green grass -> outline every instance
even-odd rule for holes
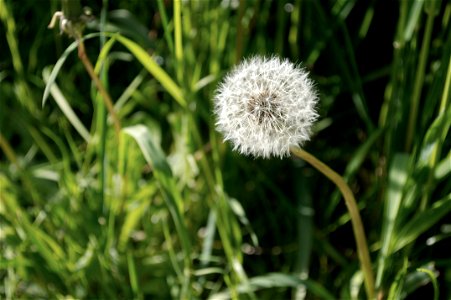
[[[366,298],[349,216],[336,187],[303,161],[295,159],[256,159],[237,155],[215,130],[211,102],[215,87],[227,71],[244,57],[257,54],[285,56],[309,69],[320,93],[319,120],[307,149],[344,176],[356,196],[368,239],[378,295],[383,299],[449,299],[451,295],[451,229],[451,162],[449,130],[451,123],[451,5],[443,1],[270,1],[250,0],[227,6],[228,1],[81,1],[92,8],[95,19],[85,31],[85,48],[98,76],[112,97],[121,127],[119,135],[94,83],[77,56],[77,44],[57,30],[46,29],[54,12],[61,9],[60,1],[0,1],[0,224],[1,228],[0,299],[333,299]]]

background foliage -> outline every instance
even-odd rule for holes
[[[356,195],[365,224],[380,298],[451,298],[450,216],[451,204],[450,104],[451,4],[440,1],[267,1],[263,0],[233,1],[81,1],[90,7],[95,17],[85,32],[87,53],[112,97],[122,125],[120,136],[116,135],[101,98],[79,60],[72,40],[47,27],[54,12],[61,9],[60,1],[0,1],[0,201],[1,243],[0,296],[7,299],[38,298],[156,299],[181,298],[300,299],[365,298],[348,214],[334,186],[304,162],[293,159],[260,160],[236,155],[215,131],[210,102],[216,85],[227,70],[244,57],[257,54],[285,56],[309,69],[321,95],[320,116],[313,139],[306,148],[346,177]],[[47,81],[53,82],[45,106],[41,106]],[[98,36],[99,31],[118,33]]]

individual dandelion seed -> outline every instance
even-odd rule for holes
[[[288,60],[275,57],[268,58],[256,56],[244,61],[233,69],[224,79],[217,90],[214,97],[214,111],[217,119],[216,124],[217,130],[224,135],[224,139],[231,142],[234,149],[243,154],[266,158],[272,156],[284,157],[289,155],[290,146],[301,146],[310,139],[312,125],[316,120],[318,115],[315,109],[318,99],[316,90],[306,71]]]

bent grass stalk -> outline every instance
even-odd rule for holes
[[[117,139],[119,144],[121,126],[120,121],[114,109],[113,102],[109,94],[102,83],[100,79],[95,72],[92,64],[86,54],[85,48],[83,40],[80,37],[78,40],[78,55],[84,66],[89,75],[94,82],[108,110],[113,122]]]
[[[367,243],[363,225],[356,201],[352,192],[348,185],[341,176],[325,164],[309,153],[302,149],[296,146],[292,146],[290,149],[291,153],[300,158],[306,161],[328,178],[338,187],[342,194],[347,208],[349,212],[356,242],[358,256],[361,264],[361,269],[363,273],[365,286],[368,299],[374,299],[374,276],[372,270],[371,262]]]
[[[61,32],[67,33],[69,37],[73,37],[78,43],[78,55],[90,77],[94,82],[112,118],[115,130],[116,137],[119,145],[121,126],[120,121],[115,111],[113,102],[110,96],[99,77],[96,73],[92,64],[87,55],[82,37],[82,32],[86,22],[86,15],[80,13],[80,1],[63,1],[63,12],[59,11],[55,12],[47,28],[53,28],[58,20],[59,19],[59,24]]]

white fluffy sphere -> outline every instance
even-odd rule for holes
[[[233,144],[233,148],[243,154],[266,158],[272,156],[282,157],[289,154],[290,146],[301,146],[310,138],[312,125],[316,120],[318,116],[315,109],[318,99],[317,93],[306,71],[287,60],[276,57],[253,57],[240,63],[227,75],[219,86],[214,97],[214,112],[217,119],[216,124],[217,130],[224,135],[224,139],[229,141]]]

